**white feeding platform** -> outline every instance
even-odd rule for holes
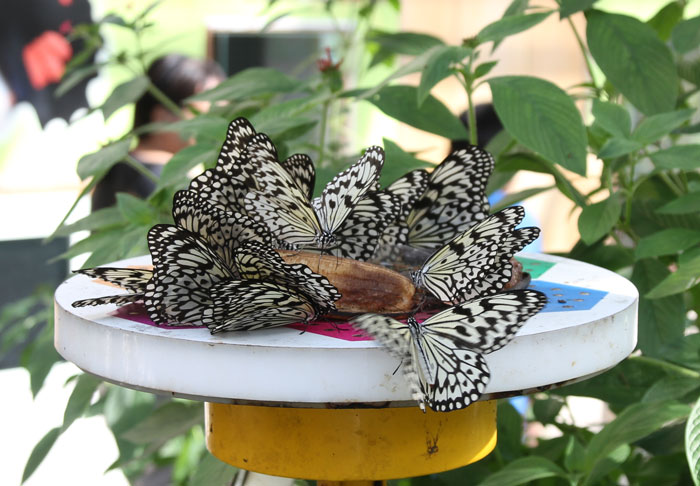
[[[117,384],[142,390],[211,402],[285,405],[304,407],[347,406],[371,404],[414,405],[402,373],[396,371],[399,363],[378,344],[341,322],[335,327],[325,324],[298,325],[246,332],[230,332],[213,335],[205,328],[156,327],[136,305],[72,308],[71,303],[77,300],[115,294],[121,291],[79,274],[64,282],[55,293],[55,347],[62,356],[85,371]],[[549,300],[548,306],[526,323],[511,343],[485,357],[492,374],[483,398],[526,393],[584,379],[614,366],[630,354],[636,345],[638,291],[628,280],[608,270],[573,260],[542,254],[519,254],[518,258],[532,276],[531,287],[544,292]],[[145,256],[114,263],[118,267],[150,265],[150,257]]]

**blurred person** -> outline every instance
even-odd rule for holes
[[[226,76],[219,65],[212,60],[201,60],[178,54],[170,54],[154,60],[147,72],[148,77],[157,89],[184,110],[183,117],[191,116],[184,103],[187,98],[195,94],[216,87]],[[141,198],[147,198],[155,188],[155,183],[128,164],[121,162],[112,167],[105,177],[98,182],[92,195],[92,211],[115,205],[117,192],[125,192]],[[129,154],[155,175],[160,176],[164,165],[180,150],[191,144],[177,133],[156,131],[139,136],[137,145]],[[180,120],[180,116],[162,104],[150,92],[146,92],[135,104],[133,129],[137,129],[152,122],[174,122]],[[209,106],[208,102],[196,102],[189,105],[199,111],[208,111]]]

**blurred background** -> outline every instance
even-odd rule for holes
[[[140,0],[5,0],[0,27],[0,213],[3,223],[0,227],[0,306],[14,303],[44,288],[44,300],[72,269],[81,267],[87,255],[54,260],[88,232],[76,233],[47,240],[70,211],[69,224],[90,214],[89,196],[76,201],[87,184],[76,173],[77,160],[131,129],[133,106],[120,107],[106,121],[100,107],[116,87],[133,74],[114,65],[98,68],[57,97],[62,74],[72,54],[86,47],[70,38],[75,26],[113,14],[128,20],[151,4]],[[126,50],[143,49],[153,58],[173,52],[218,62],[228,77],[248,67],[265,66],[302,78],[317,70],[316,60],[325,58],[329,47],[332,61],[338,62],[344,36],[355,30],[354,15],[361,2],[336,2],[331,16],[325,1],[209,0],[165,0],[148,12],[149,27],[138,40],[115,24],[101,31],[105,42],[88,53],[96,66]],[[59,425],[72,388],[63,384],[76,370],[68,363],[52,366],[57,357],[49,356],[42,364],[48,377],[43,388],[31,383],[28,371],[19,367],[22,346],[14,346],[0,354],[0,387],[5,398],[0,424],[4,439],[0,444],[4,467],[0,468],[0,484],[18,484],[32,448],[50,428]],[[544,78],[565,89],[588,78],[576,39],[567,23],[552,15],[535,29],[507,38],[499,48],[499,62],[490,75],[529,74]],[[511,0],[401,0],[399,10],[390,2],[378,2],[372,16],[373,27],[381,30],[421,32],[457,45],[503,15]],[[78,421],[56,444],[27,484],[118,485],[129,484],[120,469],[103,474],[119,454],[112,436],[99,416]],[[424,160],[438,164],[449,152],[449,140],[397,122],[366,102],[347,107],[351,113],[345,126],[335,128],[342,136],[340,151],[350,155],[387,137]],[[566,253],[579,238],[573,204],[554,189],[527,200],[526,207],[542,228],[541,251]],[[350,52],[342,59],[347,86],[370,84],[392,73],[401,59],[369,69],[360,55]],[[648,20],[665,3],[654,0],[601,0],[595,7]],[[431,93],[458,116],[468,107],[464,89],[453,77],[438,84]],[[526,171],[508,184],[511,191],[548,184],[552,177]],[[475,103],[490,103],[489,84],[483,84],[474,92]],[[13,312],[32,313],[41,303],[27,301]],[[699,14],[700,2],[691,2],[685,11],[688,17]],[[582,193],[589,183],[584,177],[570,174]],[[572,16],[573,23],[585,31],[582,13]],[[403,82],[418,84],[420,73],[408,74]],[[589,176],[597,176],[596,160],[589,162]]]

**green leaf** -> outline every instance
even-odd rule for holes
[[[647,21],[647,24],[655,30],[660,39],[665,42],[668,41],[671,36],[672,31],[677,24],[683,17],[683,7],[679,2],[674,0],[669,3],[659,10],[652,18]]]
[[[569,435],[564,457],[564,465],[567,470],[574,472],[580,472],[584,470],[585,464],[585,447],[573,435]]]
[[[547,11],[527,14],[510,15],[502,18],[484,27],[477,35],[477,39],[479,43],[494,42],[499,42],[507,37],[527,30],[545,20],[553,11]]]
[[[146,91],[150,83],[148,77],[144,76],[140,76],[119,85],[115,88],[101,107],[103,114],[105,120],[109,119],[112,114],[122,107],[138,100]]]
[[[694,113],[695,109],[684,109],[666,113],[662,113],[648,117],[641,122],[634,131],[631,138],[644,144],[648,144],[654,142],[663,136],[666,135],[686,122]]]
[[[639,260],[645,258],[650,258],[659,256],[676,254],[693,246],[700,242],[700,231],[683,228],[671,228],[657,232],[645,237],[641,238],[635,251],[635,259]]]
[[[598,157],[602,159],[610,159],[619,157],[638,150],[642,147],[642,143],[632,140],[614,137],[609,139],[608,139],[598,153]]]
[[[655,299],[665,297],[683,292],[691,288],[700,283],[700,256],[688,261],[680,264],[677,270],[669,275],[644,296],[650,299]]]
[[[681,21],[673,30],[672,33],[672,42],[676,51],[680,53],[686,53],[696,48],[700,43],[700,16]]]
[[[700,192],[693,192],[679,197],[660,207],[655,212],[659,214],[680,214],[697,213],[700,209]]]
[[[187,484],[187,486],[228,486],[230,485],[238,469],[221,461],[212,455],[205,452],[204,456],[197,467],[194,474]]]
[[[610,102],[602,101],[594,98],[593,103],[592,112],[595,118],[595,122],[612,135],[619,138],[628,138],[631,132],[631,119],[628,111],[621,105]]]
[[[103,147],[99,150],[93,153],[84,156],[79,160],[77,168],[77,173],[82,180],[94,175],[104,173],[117,163],[123,160],[128,153],[132,140],[131,137],[112,143]]]
[[[186,139],[192,137],[196,138],[200,142],[204,139],[214,142],[218,146],[225,137],[228,126],[228,121],[223,118],[215,116],[199,115],[189,119],[180,120],[176,122],[166,124],[157,130],[164,132],[177,132],[182,138]]]
[[[544,424],[551,424],[555,422],[555,419],[563,406],[564,402],[559,397],[551,396],[544,399],[535,399],[533,405],[533,412],[536,420]]]
[[[146,444],[154,442],[164,442],[185,432],[195,425],[201,422],[203,419],[201,406],[188,404],[177,401],[172,401],[161,406],[133,427],[120,435],[121,438],[125,439],[137,444]]]
[[[660,356],[662,346],[682,338],[685,327],[685,309],[681,294],[658,299],[641,298],[639,303],[638,316],[638,346],[646,355],[655,356]],[[670,274],[665,264],[655,259],[645,259],[635,263],[631,279],[642,296]]]
[[[126,220],[131,223],[148,225],[154,221],[154,209],[145,200],[127,193],[116,193],[117,206],[118,208]]]
[[[294,79],[273,68],[261,67],[253,67],[240,72],[224,81],[213,89],[200,93],[188,98],[188,101],[218,101],[222,100],[229,101],[249,98],[269,94],[273,95],[295,91],[301,87],[301,83]]]
[[[101,380],[89,374],[81,374],[78,378],[75,386],[69,398],[64,414],[62,429],[65,430],[78,418],[80,418],[89,407],[92,397],[100,384]]]
[[[529,0],[512,0],[511,2],[505,11],[503,17],[521,14],[525,12],[528,8]]]
[[[479,483],[479,486],[515,486],[523,484],[527,484],[538,479],[553,477],[566,477],[566,473],[558,466],[553,462],[543,457],[533,456],[518,459],[509,463],[495,473],[490,475],[483,481]]]
[[[690,410],[689,406],[674,402],[655,402],[634,404],[628,407],[594,436],[588,446],[586,454],[586,470],[592,471],[596,464],[622,445],[634,442],[656,431],[669,422],[686,417]]]
[[[396,143],[386,138],[383,138],[383,143],[385,154],[385,163],[383,167],[380,179],[380,183],[382,187],[386,187],[400,177],[412,170],[429,167],[434,167],[434,164],[422,160],[415,157],[411,154],[405,151]]]
[[[97,73],[103,64],[101,63],[95,63],[75,69],[65,74],[61,81],[60,85],[56,89],[54,95],[57,97],[61,97],[86,78]]]
[[[202,143],[189,146],[176,153],[167,163],[162,170],[157,188],[157,190],[178,184],[188,179],[188,171],[196,167],[200,164],[205,164],[208,162],[216,161],[218,149],[211,147],[211,145]]]
[[[610,82],[634,105],[641,111],[648,115],[670,111],[674,108],[678,89],[678,79],[672,54],[668,48],[657,36],[652,28],[632,17],[592,10],[588,15],[588,19],[586,36],[591,54]]]
[[[445,46],[444,42],[438,38],[427,34],[409,32],[389,33],[377,31],[369,35],[368,40],[376,42],[384,49],[392,53],[397,54],[417,56],[436,46]]]
[[[596,463],[596,464],[585,479],[584,486],[591,485],[598,485],[603,477],[616,470],[619,470],[621,465],[629,456],[631,452],[631,447],[627,444],[622,444],[613,450],[603,458]]]
[[[125,222],[123,216],[117,207],[108,207],[91,212],[89,215],[71,224],[60,226],[54,233],[52,237],[66,236],[79,231],[91,231],[97,229],[104,228]]]
[[[560,5],[560,19],[565,18],[573,14],[583,10],[588,10],[598,0],[561,0]]]
[[[688,418],[685,430],[685,449],[691,476],[695,485],[700,485],[700,400],[698,400],[694,406]]]
[[[469,48],[458,46],[442,46],[433,52],[427,61],[423,71],[417,93],[417,100],[418,106],[421,106],[429,94],[432,88],[439,82],[449,76],[453,73],[453,65],[460,62],[473,51]]]
[[[600,202],[583,207],[578,222],[578,228],[582,239],[586,244],[591,245],[608,234],[619,220],[622,207],[618,198],[614,195]]]
[[[466,129],[457,116],[451,113],[447,107],[430,94],[420,108],[416,108],[417,88],[410,86],[386,86],[374,95],[365,100],[373,104],[387,115],[416,128],[452,139],[463,139],[468,137]]]
[[[678,145],[654,152],[650,156],[656,167],[660,169],[664,169],[668,170],[677,169],[688,171],[696,170],[700,168],[700,145],[696,144],[690,144],[686,145]]]
[[[509,206],[522,202],[529,198],[550,190],[557,186],[553,185],[551,186],[537,187],[525,189],[514,193],[508,193],[496,203],[492,205],[491,210],[493,212],[498,211]]]
[[[534,77],[507,76],[489,79],[495,109],[506,130],[523,145],[537,152],[547,159],[579,174],[586,175],[586,132],[578,110],[573,101],[565,92],[550,82]]]
[[[657,381],[647,390],[642,399],[642,402],[655,402],[673,400],[678,400],[699,388],[700,388],[700,379],[694,377],[678,376],[666,377]]]
[[[498,61],[491,61],[489,62],[482,63],[476,66],[473,73],[473,78],[477,79],[487,75],[498,63]]]
[[[35,471],[44,459],[60,435],[62,430],[58,427],[57,427],[50,430],[34,447],[25,465],[22,477],[22,483],[24,483]]]

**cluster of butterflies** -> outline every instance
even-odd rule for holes
[[[309,157],[298,153],[280,162],[275,146],[265,134],[257,132],[245,118],[232,121],[215,167],[194,178],[186,190],[176,192],[173,203],[173,224],[156,224],[147,235],[154,270],[102,267],[77,271],[119,285],[129,293],[75,301],[73,307],[107,304],[143,303],[150,318],[158,325],[206,325],[211,332],[252,330],[314,320],[332,311],[341,295],[328,279],[303,264],[286,264],[276,249],[312,251],[359,260],[390,260],[401,246],[435,250],[411,276],[415,285],[450,307],[419,323],[412,315],[405,324],[383,315],[366,314],[352,318],[355,327],[364,330],[400,359],[414,398],[425,412],[426,402],[433,410],[447,411],[466,407],[481,395],[491,375],[483,355],[501,348],[510,341],[521,326],[547,303],[543,294],[533,290],[501,290],[511,277],[511,257],[539,235],[539,228],[516,228],[525,215],[521,207],[509,207],[490,216],[484,188],[495,163],[489,154],[474,146],[454,152],[431,172],[413,170],[382,190],[378,182],[385,156],[381,147],[371,146],[357,162],[331,179],[318,198],[313,198],[315,178],[314,165]]]

